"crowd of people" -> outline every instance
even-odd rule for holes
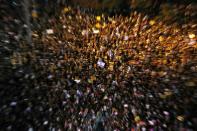
[[[59,15],[51,17],[45,25],[39,25],[43,28],[35,28],[32,32],[32,50],[26,50],[25,41],[19,44],[20,48],[15,50],[10,51],[12,55],[9,57],[13,72],[12,76],[7,80],[8,84],[1,88],[0,96],[2,96],[0,111],[1,116],[0,121],[1,127],[7,130],[26,130],[30,131],[39,130],[47,130],[90,131],[94,130],[107,131],[140,130],[144,131],[165,130],[170,130],[195,131],[197,122],[197,101],[196,103],[197,95],[197,56],[196,52],[197,44],[196,40],[197,26],[195,16],[196,6],[189,5],[187,6],[174,6],[173,9],[177,17],[183,15],[179,12],[184,12],[182,23],[174,22],[170,22],[167,16],[151,17],[142,12],[132,11],[129,16],[116,15],[112,16],[105,14],[96,15],[78,8],[65,7]],[[13,33],[7,29],[8,35],[19,41],[17,34]],[[11,20],[20,25],[20,21],[11,17],[3,20]]]

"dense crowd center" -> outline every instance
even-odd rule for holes
[[[132,11],[129,16],[118,15],[112,16],[105,14],[96,15],[92,13],[88,13],[78,8],[74,8],[66,6],[59,15],[49,18],[46,25],[40,25],[39,21],[35,20],[36,28],[32,30],[32,51],[23,51],[26,47],[25,42],[20,43],[17,49],[13,50],[9,58],[14,72],[7,82],[9,83],[9,87],[3,86],[0,96],[4,98],[1,102],[0,112],[2,127],[8,130],[14,130],[16,129],[32,131],[37,130],[51,130],[90,131],[94,130],[107,131],[117,131],[138,130],[147,131],[179,130],[194,131],[197,123],[196,109],[197,105],[196,98],[197,100],[197,56],[196,52],[197,44],[196,40],[197,26],[196,19],[191,19],[185,23],[171,22],[171,18],[164,16],[149,17],[145,12]],[[195,15],[196,6],[186,6],[174,7],[174,13],[178,16],[180,12],[185,12],[183,19],[190,18],[190,15]],[[17,33],[13,33],[9,28],[4,28],[13,39],[20,39]],[[19,20],[9,17],[3,21],[13,21],[17,24],[20,24]]]

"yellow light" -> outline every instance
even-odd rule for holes
[[[167,64],[167,60],[163,60],[163,64]]]
[[[104,22],[102,27],[105,28],[106,26],[106,22],[105,24]]]
[[[195,34],[189,34],[189,38],[191,39],[195,38]]]
[[[139,122],[140,121],[140,117],[138,116],[135,117],[135,122]]]
[[[160,36],[159,39],[160,43],[161,42],[164,40],[163,36]]]
[[[96,25],[96,28],[101,28],[101,27],[100,23],[96,23],[95,27]]]
[[[113,20],[112,23],[113,24],[115,24],[117,22]]]
[[[104,18],[104,14],[102,14],[102,18]]]
[[[98,15],[96,18],[97,21],[100,21],[101,19],[100,15],[99,17]]]
[[[152,25],[156,24],[155,23],[155,21],[154,20],[150,20],[149,24]]]
[[[65,7],[63,10],[64,13],[67,13],[69,10],[69,8]]]
[[[110,65],[108,69],[111,71],[113,71],[113,65]]]

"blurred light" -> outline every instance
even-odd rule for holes
[[[191,39],[195,38],[195,34],[189,34],[189,38]]]
[[[164,40],[163,36],[160,36],[159,39],[160,43],[161,42]]]
[[[184,121],[184,117],[183,116],[179,116],[176,118],[180,121]]]
[[[96,25],[96,28],[101,28],[101,27],[100,23],[96,23],[95,27]]]
[[[97,21],[100,21],[101,19],[100,15],[99,17],[98,15],[96,18]]]
[[[150,20],[149,24],[152,25],[156,24],[155,23],[155,21],[154,20]]]

